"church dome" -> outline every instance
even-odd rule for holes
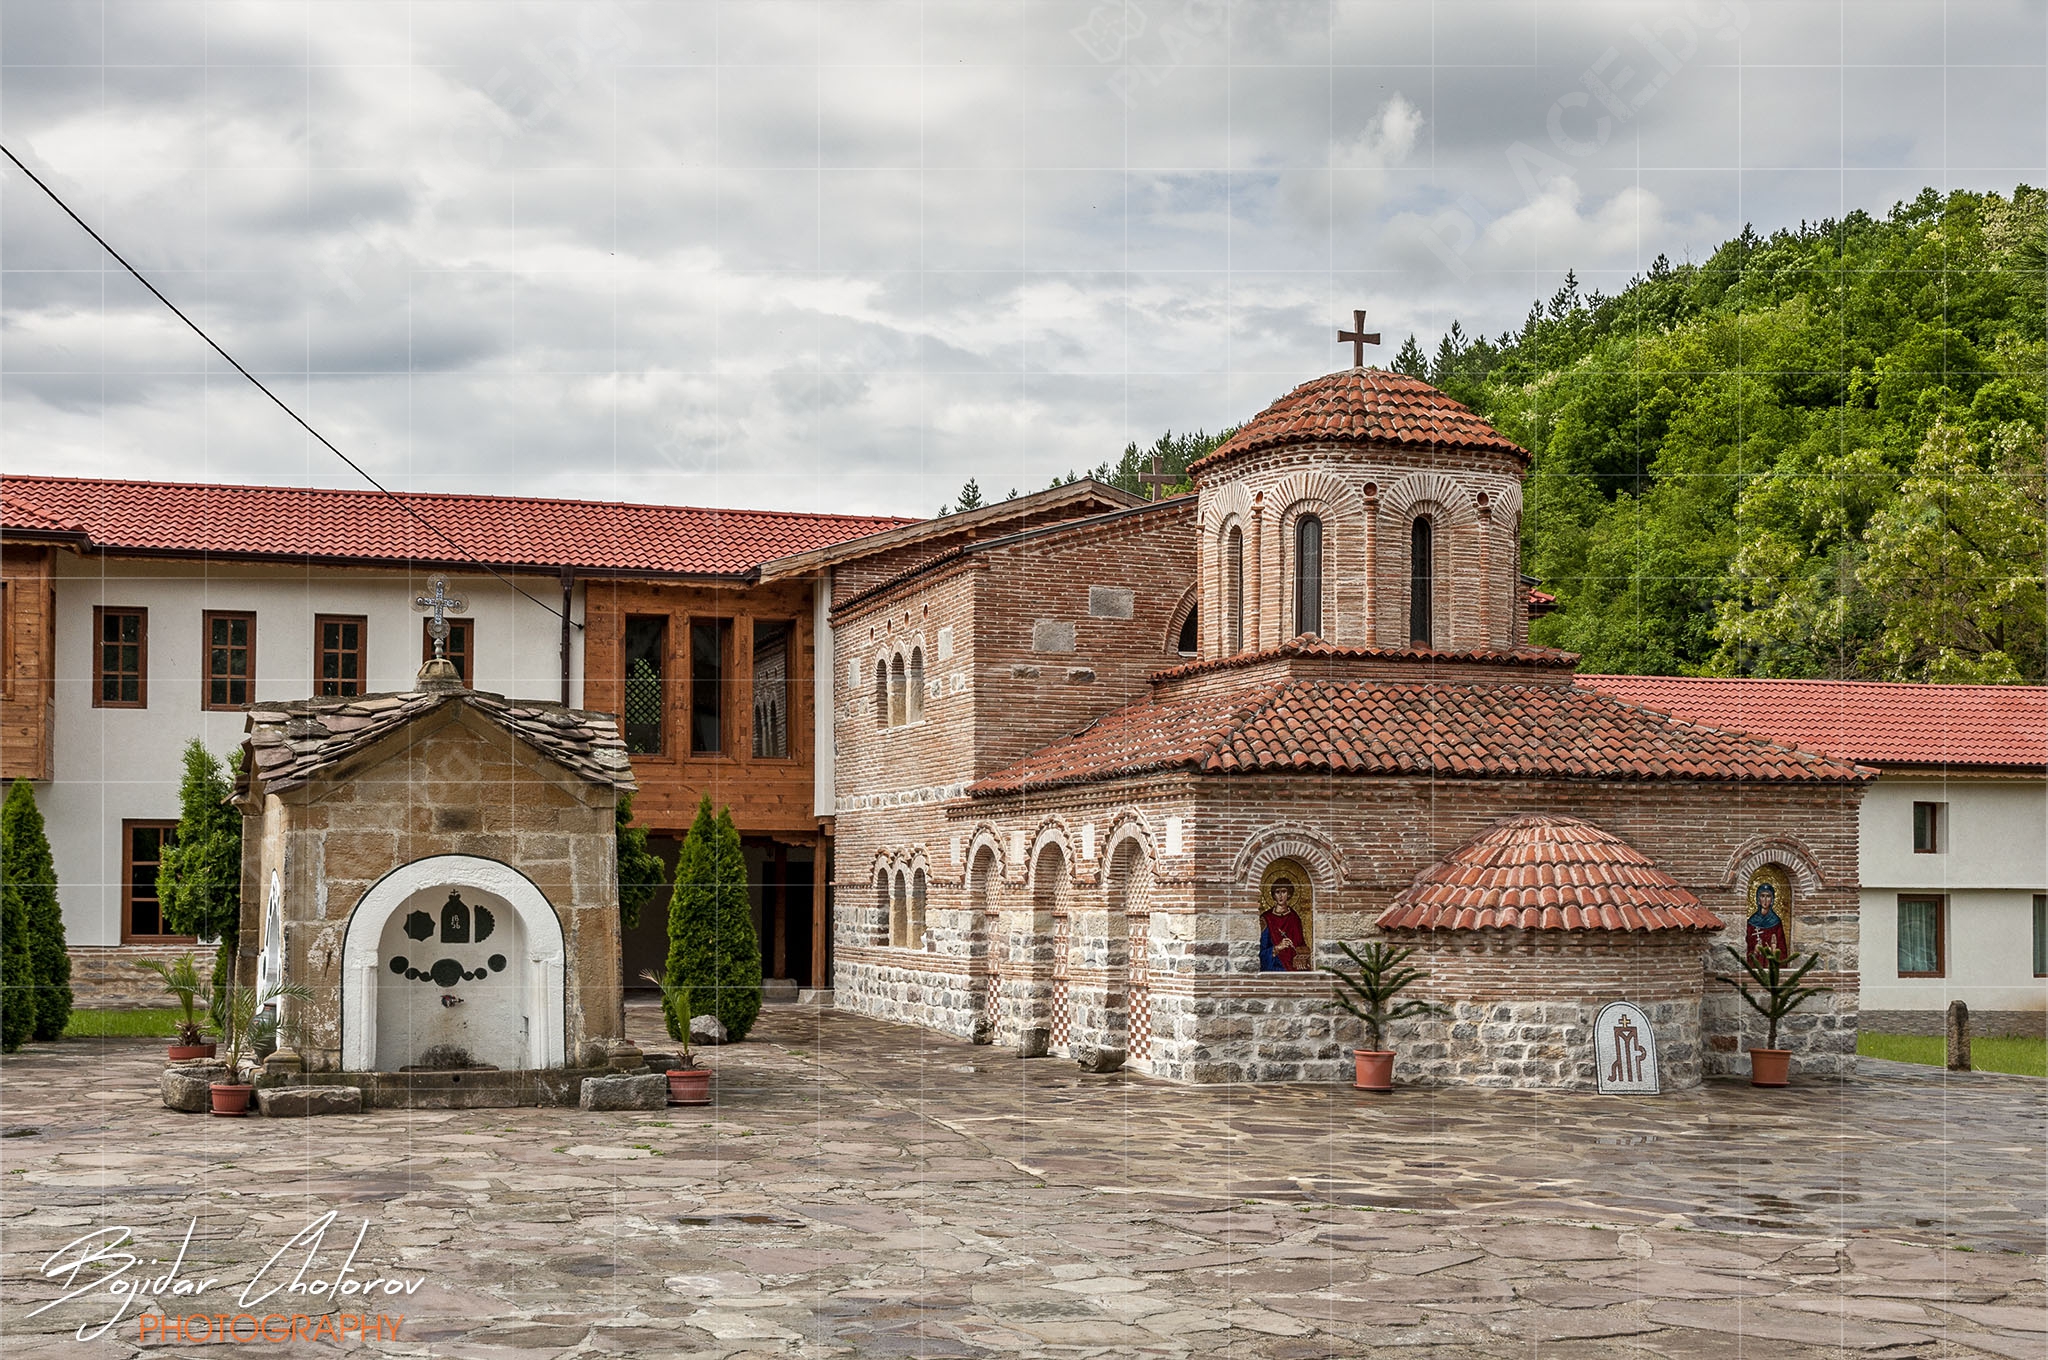
[[[1675,929],[1719,930],[1723,923],[1686,889],[1619,837],[1587,822],[1563,816],[1520,816],[1496,827],[1426,870],[1376,921],[1382,929],[1493,929],[1641,931]]]
[[[1239,455],[1292,446],[1352,443],[1457,449],[1508,454],[1526,467],[1530,455],[1475,413],[1421,380],[1374,368],[1353,368],[1308,381],[1275,401],[1224,444],[1189,467],[1190,473],[1201,474]]]

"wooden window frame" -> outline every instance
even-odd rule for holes
[[[141,818],[121,820],[122,861],[120,934],[122,944],[192,944],[197,942],[196,937],[169,934],[139,935],[132,930],[134,896],[134,830],[153,827],[162,832],[174,832],[178,824],[176,820]],[[160,925],[162,921],[162,905],[159,898],[158,907]],[[159,840],[159,865],[164,842]]]
[[[1932,903],[1935,908],[1935,969],[1930,972],[1897,970],[1897,977],[1904,979],[1938,979],[1946,977],[1946,922],[1948,899],[1946,894],[1909,893],[1898,895],[1898,906],[1903,907],[1909,903]],[[1897,942],[1895,934],[1895,965],[1897,961]]]
[[[243,711],[256,703],[257,615],[252,611],[209,610],[202,613],[202,637],[201,708],[210,711]],[[248,621],[246,676],[249,697],[244,703],[212,702],[212,684],[216,678],[211,667],[214,646],[211,639],[213,624],[216,619],[232,620],[241,619]],[[232,682],[233,676],[221,677]]]
[[[93,609],[92,660],[92,708],[147,709],[149,620],[147,607],[121,607],[96,605]],[[104,669],[104,617],[108,614],[124,615],[133,614],[139,616],[137,692],[136,701],[104,699],[104,683],[107,673]]]
[[[458,673],[465,687],[474,688],[474,619],[448,617],[446,621],[450,630],[447,642],[447,656],[452,661],[458,649],[453,644],[458,633],[464,638],[464,645],[460,650],[462,659],[457,665]],[[428,629],[430,620],[422,619],[422,665],[434,657],[434,640]]]
[[[2048,894],[2039,893],[2032,895],[2032,939],[2034,964],[2033,977],[2048,977],[2048,948],[2044,948],[2044,937],[2048,937],[2048,917]]]
[[[736,614],[690,614],[683,618],[682,654],[685,671],[683,749],[684,758],[695,761],[731,761],[740,758],[735,748],[736,669],[739,628]],[[718,674],[711,688],[718,707],[717,720],[719,747],[712,751],[697,748],[698,686],[696,663],[696,640],[698,627],[709,627],[717,650]],[[751,742],[745,748],[751,755]]]
[[[368,616],[354,615],[317,614],[314,619],[313,689],[315,697],[360,697],[369,693],[368,642]],[[353,623],[358,625],[358,645],[355,650],[358,666],[357,689],[353,695],[325,694],[322,688],[327,681],[323,674],[323,660],[327,653],[323,637],[325,626],[330,623],[342,624]],[[335,684],[346,683],[337,678]]]
[[[1913,828],[1914,854],[1939,854],[1944,853],[1946,811],[1947,803],[1915,799],[1913,806]],[[1921,812],[1923,808],[1928,809],[1926,822],[1928,834],[1924,847],[1921,842]]]

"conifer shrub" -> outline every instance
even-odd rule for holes
[[[0,881],[0,1050],[14,1052],[31,1036],[35,1028],[36,1002],[33,955],[30,947],[29,914],[26,900],[11,881]]]
[[[25,937],[29,959],[27,978],[33,991],[31,1033],[36,1040],[51,1040],[63,1035],[72,1007],[71,970],[54,864],[41,813],[28,780],[18,778],[10,790],[0,811],[0,871],[8,892],[19,898],[26,921]]]
[[[758,941],[753,925],[744,854],[728,808],[714,817],[709,796],[703,798],[681,848],[670,907],[667,979],[674,988],[687,989],[694,1014],[713,1014],[725,1027],[730,1043],[743,1039],[755,1023],[762,1001],[762,968]],[[679,1039],[687,1032],[690,1017],[676,1014],[676,1003],[663,1002],[670,1035]]]
[[[223,765],[195,738],[183,751],[184,772],[180,789],[180,817],[174,839],[163,850],[156,884],[166,927],[170,931],[218,941],[211,990],[214,1005],[220,1004],[235,972],[240,918],[242,816],[229,802],[239,752]]]

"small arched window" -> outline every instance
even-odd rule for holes
[[[1224,647],[1226,654],[1234,654],[1243,650],[1245,609],[1244,594],[1244,559],[1243,536],[1241,528],[1232,526],[1226,537],[1224,559]]]
[[[907,697],[906,720],[910,722],[922,721],[924,714],[925,689],[924,662],[921,648],[915,648],[911,653],[907,675]]]
[[[908,916],[908,934],[904,944],[912,948],[924,948],[925,913],[927,894],[926,876],[921,868],[913,872],[911,881]]]
[[[1433,591],[1433,556],[1432,525],[1427,517],[1417,517],[1413,522],[1411,535],[1410,643],[1428,648],[1433,645],[1432,595]]]
[[[1199,649],[1199,605],[1191,606],[1178,635],[1175,648],[1182,656],[1193,656]]]
[[[885,727],[890,725],[888,688],[889,682],[888,668],[886,660],[878,659],[875,670],[874,691],[875,714],[878,725]]]
[[[909,931],[907,877],[900,870],[893,879],[890,909],[890,942],[892,946],[905,947],[911,943]]]
[[[886,869],[880,869],[876,879],[876,904],[878,928],[883,932],[882,944],[893,943],[893,923],[891,909],[891,877]]]
[[[899,655],[891,658],[888,676],[888,700],[889,726],[903,725],[907,720],[906,672],[903,658]]]
[[[1305,514],[1296,525],[1295,602],[1295,634],[1321,635],[1323,630],[1322,595],[1323,569],[1323,525],[1319,517]]]

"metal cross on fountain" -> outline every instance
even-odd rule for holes
[[[1354,368],[1363,367],[1363,350],[1365,345],[1370,344],[1377,346],[1382,342],[1378,332],[1366,333],[1363,328],[1366,310],[1354,310],[1354,329],[1350,331],[1339,330],[1338,335],[1339,343],[1350,343],[1354,349]]]
[[[445,642],[450,630],[446,615],[466,613],[468,602],[464,595],[449,593],[447,577],[436,575],[429,579],[427,592],[414,598],[412,606],[416,612],[431,615],[426,624],[427,630],[434,643],[434,657],[439,659],[445,656]]]

